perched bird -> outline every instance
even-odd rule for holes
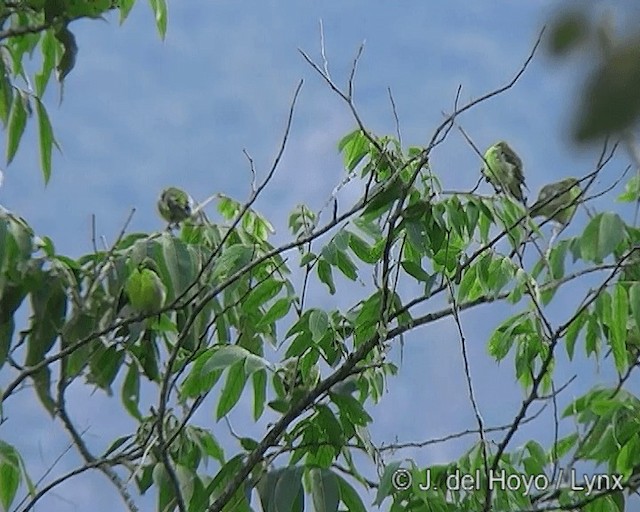
[[[485,163],[480,172],[484,175],[486,181],[492,184],[496,191],[501,191],[524,203],[526,201],[521,187],[526,187],[524,178],[522,161],[508,144],[503,141],[499,141],[488,148],[484,155],[484,159]]]
[[[314,364],[307,372],[303,371],[302,364],[298,357],[293,357],[284,361],[280,373],[282,380],[283,388],[287,396],[295,396],[297,400],[300,394],[306,392],[314,387],[320,381],[320,374],[318,369]]]
[[[564,227],[569,223],[575,213],[581,191],[579,184],[579,180],[573,177],[569,177],[559,181],[546,185],[542,188],[536,201],[529,209],[531,217],[542,216],[552,220]]]
[[[164,306],[167,296],[167,289],[157,272],[156,263],[148,257],[137,265],[127,277],[118,301],[117,309],[119,318],[127,319],[143,315],[152,315],[160,310]],[[153,338],[153,318],[150,316],[141,321],[130,323],[122,327],[116,331],[116,336],[128,339],[130,344],[142,339],[144,345],[150,344]]]
[[[193,200],[189,194],[178,188],[174,187],[170,187],[163,190],[157,204],[158,211],[162,218],[168,222],[170,227],[176,226],[181,222],[191,217],[193,213]]]
[[[146,314],[158,311],[165,304],[167,290],[156,270],[155,262],[149,258],[145,258],[131,273],[126,280],[124,288],[132,310],[137,314]]]

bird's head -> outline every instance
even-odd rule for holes
[[[163,190],[161,194],[161,201],[165,201],[165,202],[178,200],[182,198],[186,198],[187,194],[182,190],[176,187],[168,187]]]
[[[140,271],[146,269],[154,271],[155,273],[159,273],[159,269],[158,265],[155,260],[154,260],[148,256],[143,259],[137,264],[137,269]]]
[[[568,177],[570,178],[567,178],[561,182],[564,189],[565,188],[569,188],[579,184],[579,180],[577,178],[573,177]]]
[[[506,141],[500,140],[502,141],[499,141],[495,144],[494,145],[495,150],[500,152],[502,153],[507,151],[509,147]]]

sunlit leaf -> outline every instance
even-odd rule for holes
[[[58,147],[57,141],[55,140],[52,127],[46,110],[43,104],[38,99],[36,102],[36,108],[39,130],[39,140],[41,164],[45,184],[48,183],[51,175],[52,165],[52,148],[54,145]]]
[[[611,212],[606,212],[598,215],[591,220],[583,232],[581,239],[581,252],[583,259],[597,263],[601,263],[605,257],[612,253],[624,237],[625,231],[625,225],[621,218],[616,214]]]
[[[148,0],[154,13],[157,28],[160,35],[163,40],[166,34],[167,26],[167,5],[165,0]]]
[[[311,313],[309,319],[309,326],[312,336],[312,341],[316,343],[324,337],[327,332],[329,321],[328,316],[324,310],[314,309]]]
[[[352,132],[341,139],[338,145],[339,151],[343,153],[344,159],[344,164],[348,171],[352,171],[361,161],[367,155],[369,142],[362,131],[358,129]]]
[[[0,502],[4,510],[9,510],[17,493],[21,481],[20,460],[20,455],[14,447],[4,441],[0,441]]]
[[[29,105],[27,95],[22,91],[18,91],[18,93],[13,95],[13,99],[9,116],[7,131],[7,164],[12,161],[16,153],[26,126]]]

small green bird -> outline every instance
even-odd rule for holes
[[[546,185],[542,188],[536,201],[529,209],[531,217],[543,216],[554,221],[565,227],[570,221],[575,213],[578,203],[578,199],[582,192],[579,185],[579,180],[573,177],[569,177],[559,181]]]
[[[181,222],[191,217],[193,213],[193,200],[189,194],[176,187],[170,187],[163,190],[157,204],[158,211],[162,218],[168,222],[170,227],[176,226]]]
[[[480,172],[484,175],[486,181],[492,184],[496,191],[501,191],[524,203],[526,199],[523,194],[522,187],[526,187],[523,172],[523,165],[521,160],[512,148],[504,141],[499,141],[488,148],[484,155],[484,159],[485,163]]]
[[[125,283],[124,289],[129,300],[129,303],[134,312],[138,314],[147,314],[155,312],[162,308],[165,302],[167,291],[165,286],[157,272],[155,262],[149,258],[145,258],[131,273],[128,277]]]
[[[293,396],[306,392],[311,389],[319,382],[320,378],[319,369],[314,365],[307,372],[303,372],[301,360],[297,357],[293,357],[283,361],[283,367],[279,370],[282,380],[283,388],[287,396]],[[300,398],[297,395],[296,399]]]

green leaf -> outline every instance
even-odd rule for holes
[[[103,389],[109,391],[112,384],[124,361],[125,354],[125,350],[119,350],[117,346],[113,345],[109,346],[100,345],[95,351],[91,358],[90,363],[91,372],[87,380]]]
[[[638,119],[640,115],[640,50],[640,42],[636,39],[627,39],[624,43],[616,44],[597,70],[592,74],[582,95],[582,103],[577,110],[579,116],[575,122],[574,135],[575,139],[580,142],[587,142],[606,135],[619,132],[632,126]]]
[[[557,56],[565,55],[574,49],[584,44],[589,34],[590,28],[590,22],[584,12],[572,9],[557,15],[552,24],[551,31],[548,41],[548,49],[552,55]]]
[[[25,284],[21,285],[14,284],[10,282],[2,282],[0,279],[0,322],[9,320],[27,296],[28,290]],[[13,236],[7,236],[3,241],[1,236],[2,224],[0,220],[0,271],[2,264],[2,250],[12,246],[14,247],[20,243],[20,240],[16,240]],[[28,258],[21,257],[24,255],[18,255],[14,258],[12,254],[7,263],[12,267],[16,268],[20,265],[24,264]]]
[[[271,363],[265,359],[255,354],[251,353],[246,357],[244,364],[244,369],[247,376],[259,371],[272,367]]]
[[[58,42],[56,40],[53,30],[48,30],[45,33],[41,41],[42,63],[41,71],[35,75],[35,79],[37,100],[43,96],[51,74],[55,66],[57,55]]]
[[[479,297],[484,293],[479,281],[476,270],[478,267],[474,266],[466,269],[463,274],[458,289],[458,301],[461,302],[473,301]]]
[[[225,459],[223,450],[216,439],[208,430],[196,427],[192,427],[189,431],[190,435],[194,440],[196,444],[200,447],[203,454],[217,461],[221,464],[223,464]]]
[[[136,344],[130,347],[130,351],[139,362],[145,376],[150,380],[159,384],[161,378],[159,365],[160,365],[159,357],[160,358],[158,347],[155,343],[143,343],[139,344]]]
[[[104,453],[102,457],[107,457],[113,453],[119,448],[129,441],[133,437],[130,435],[126,435],[128,436],[123,436],[118,438],[113,442],[109,446]]]
[[[120,12],[120,16],[119,21],[121,25],[128,16],[135,3],[135,0],[119,0],[118,7]]]
[[[166,34],[167,24],[167,6],[165,0],[149,0],[150,4],[155,16],[156,24],[158,31],[162,39],[164,39]]]
[[[283,510],[294,512],[302,512],[304,509],[304,493],[301,480],[302,472],[301,468],[297,467],[291,468],[284,468],[275,486],[274,502],[275,510]]]
[[[184,293],[193,282],[197,274],[197,269],[194,255],[187,244],[177,238],[170,236],[163,236],[160,240],[160,245],[162,253],[162,257],[171,281],[172,288],[172,292],[168,297],[177,297]]]
[[[5,320],[0,315],[0,370],[6,361],[11,346],[11,342],[13,334],[15,328],[15,324],[14,319],[10,317]],[[2,301],[0,301],[0,308],[2,305]]]
[[[353,233],[349,232],[349,246],[355,255],[362,261],[369,264],[375,264],[379,258],[379,254],[368,244],[364,240]]]
[[[357,280],[357,268],[349,256],[345,251],[338,250],[336,256],[337,266],[345,276],[353,281]]]
[[[14,95],[9,116],[9,121],[7,131],[7,164],[11,163],[16,153],[26,126],[29,104],[27,95],[24,91],[20,90]]]
[[[393,183],[385,182],[374,188],[369,195],[369,200],[364,210],[364,216],[379,218],[383,213],[391,208],[395,201],[402,197],[405,191],[404,183],[398,178],[394,178]]]
[[[317,417],[315,422],[323,432],[329,442],[339,451],[345,442],[343,429],[330,407],[322,404],[316,404]],[[351,394],[345,388],[352,384],[351,392],[355,391],[356,387],[354,381],[355,377],[347,381],[341,381],[331,388],[331,392],[342,394]]]
[[[265,512],[277,512],[281,511],[302,512],[304,509],[304,493],[302,485],[302,468],[295,466],[273,470],[269,472],[261,478],[256,486],[258,491],[262,507]]]
[[[489,278],[487,284],[491,296],[496,296],[505,285],[514,277],[515,271],[513,263],[509,258],[498,256],[491,260],[488,271],[489,273]]]
[[[382,232],[380,227],[375,221],[361,217],[353,218],[353,224],[358,227],[361,231],[375,241],[380,241],[382,238]]]
[[[401,462],[394,461],[386,464],[383,475],[382,475],[373,505],[380,506],[387,496],[391,496],[395,491],[394,483],[396,482],[396,471],[401,467]]]
[[[225,249],[216,260],[211,277],[215,281],[225,278],[234,273],[249,263],[254,252],[254,248],[240,244],[233,245]]]
[[[254,450],[259,446],[259,442],[254,439],[247,437],[239,438],[240,444],[244,450],[249,452]]]
[[[284,283],[281,281],[276,280],[272,278],[268,278],[257,285],[248,295],[242,304],[242,310],[246,312],[251,312],[256,311],[267,302],[274,298],[279,293],[282,288]]]
[[[193,496],[195,484],[198,479],[196,474],[188,467],[182,464],[176,464],[175,471],[179,485],[181,494],[186,503],[190,503]]]
[[[240,454],[227,461],[207,487],[207,493],[218,493],[233,477],[240,469],[246,457],[246,454]],[[232,499],[225,508],[229,510],[236,510],[244,512],[250,512],[244,493],[244,489],[239,489]],[[208,507],[198,507],[193,512],[200,512]],[[241,500],[241,503],[234,503],[235,500]],[[242,506],[244,508],[238,508]]]
[[[66,76],[71,72],[75,65],[78,49],[74,34],[65,26],[63,26],[56,32],[55,36],[63,47],[63,52],[57,66],[57,78],[59,82],[63,82]]]
[[[575,349],[575,344],[577,340],[578,335],[586,323],[588,318],[588,313],[584,309],[577,317],[572,320],[567,329],[567,333],[565,339],[566,349],[569,359],[572,360],[574,355]]]
[[[369,142],[364,133],[359,129],[357,129],[347,135],[340,140],[338,146],[339,151],[343,153],[344,159],[344,164],[348,171],[353,171],[363,158],[367,155]]]
[[[332,242],[335,246],[338,252],[343,252],[347,250],[349,246],[349,233],[346,229],[342,229],[333,237]]]
[[[121,398],[126,410],[135,418],[139,421],[142,421],[142,416],[138,408],[138,406],[140,395],[140,378],[138,369],[135,364],[130,364],[121,391]]]
[[[552,248],[549,254],[549,261],[551,268],[552,279],[560,279],[564,277],[565,271],[565,265],[566,255],[569,248],[569,244],[563,241]]]
[[[48,184],[50,178],[52,165],[52,149],[53,145],[59,148],[58,144],[54,137],[52,128],[46,109],[40,100],[36,100],[36,108],[39,130],[39,140],[41,164],[45,184]]]
[[[254,393],[254,405],[253,410],[254,420],[257,421],[264,412],[266,400],[267,376],[267,372],[263,369],[258,371],[254,372],[252,376]]]
[[[367,510],[358,493],[346,480],[339,475],[337,475],[341,501],[349,512],[366,512]]]
[[[225,219],[230,220],[235,218],[240,212],[242,208],[238,202],[231,198],[225,195],[220,195],[218,203],[218,210]]]
[[[598,353],[598,344],[600,332],[600,329],[598,321],[595,315],[592,315],[588,318],[586,335],[585,352],[588,357],[592,353]]]
[[[371,417],[364,409],[361,403],[351,395],[345,395],[334,393],[330,393],[331,401],[335,403],[339,410],[341,417],[347,420],[354,425],[360,426],[364,427],[373,420]]]
[[[631,311],[637,327],[640,331],[640,283],[636,282],[631,285],[629,291],[629,295]]]
[[[529,317],[529,312],[523,312],[515,315],[506,320],[495,330],[490,339],[488,345],[489,354],[499,361],[505,358],[516,340],[516,336],[530,331],[530,327],[527,325]]]
[[[0,119],[5,127],[7,126],[14,92],[14,88],[10,79],[10,63],[5,58],[5,53],[0,50]]]
[[[465,206],[465,213],[467,232],[469,237],[473,237],[473,235],[478,224],[480,212],[479,207],[473,202],[469,201]]]
[[[626,291],[622,284],[617,283],[614,288],[611,306],[611,323],[609,326],[611,334],[610,340],[617,371],[621,373],[628,367],[628,353],[626,348],[627,320],[629,308],[629,303]]]
[[[244,362],[246,358],[253,355],[251,352],[244,348],[236,345],[229,345],[218,348],[214,348],[206,355],[207,359],[206,362],[202,368],[202,373],[209,373],[216,370],[223,370],[232,366],[241,361]]]
[[[616,214],[610,212],[606,212],[598,215],[591,220],[581,236],[581,254],[583,259],[597,263],[601,263],[605,257],[612,253],[623,239],[625,235],[625,225],[621,218]]]
[[[419,281],[424,282],[430,282],[432,278],[427,272],[423,270],[421,266],[411,261],[407,260],[403,260],[401,263],[402,268],[410,275]]]
[[[332,295],[336,293],[335,285],[333,279],[332,270],[330,264],[323,258],[318,260],[317,270],[319,279],[323,283],[328,287],[331,294]]]
[[[175,501],[173,484],[167,473],[163,463],[159,462],[154,465],[152,476],[154,485],[158,490],[158,504],[157,509],[163,511],[171,509]]]
[[[542,474],[547,463],[545,451],[541,445],[535,441],[532,440],[527,442],[525,447],[530,456],[525,459],[524,464],[528,475],[529,474]]]
[[[311,332],[312,336],[312,341],[315,343],[319,342],[325,335],[327,331],[329,324],[329,319],[327,314],[324,310],[315,309],[311,311],[309,319],[309,328]]]
[[[41,362],[52,347],[61,331],[64,324],[67,306],[67,297],[62,280],[53,273],[41,274],[39,284],[31,293],[32,316],[27,344],[27,354],[25,360],[26,366],[33,366]],[[50,373],[47,367],[34,376],[38,395],[49,412],[53,413],[54,406],[49,387],[50,379]]]
[[[640,199],[640,175],[636,174],[626,183],[624,192],[618,196],[617,201],[622,202],[634,202]]]
[[[94,18],[98,17],[111,7],[112,3],[112,0],[69,0],[65,3],[66,11],[66,15],[70,18],[87,17]]]
[[[247,376],[245,372],[244,366],[241,362],[237,362],[230,367],[227,374],[227,378],[224,386],[222,390],[216,411],[216,419],[218,420],[225,416],[237,403],[241,395],[247,380]]]
[[[340,500],[340,496],[338,480],[335,474],[330,470],[323,468],[312,468],[309,473],[311,484],[311,494],[314,507],[317,512],[333,512],[337,511]]]
[[[207,365],[213,354],[215,354],[218,349],[210,348],[197,357],[191,371],[185,380],[180,391],[182,396],[188,398],[194,398],[201,394],[209,392],[216,383],[222,374],[223,370],[214,368],[205,371],[205,365]]]
[[[256,325],[257,328],[259,328],[270,325],[280,319],[287,315],[292,305],[292,300],[288,297],[278,299],[260,319]]]
[[[565,455],[574,447],[579,438],[577,433],[574,433],[562,438],[556,443],[554,448],[550,451],[553,455],[552,461],[562,460]]]
[[[20,455],[14,447],[7,443],[0,440],[0,502],[3,506],[3,510],[9,510],[14,500],[21,482],[20,461]]]

